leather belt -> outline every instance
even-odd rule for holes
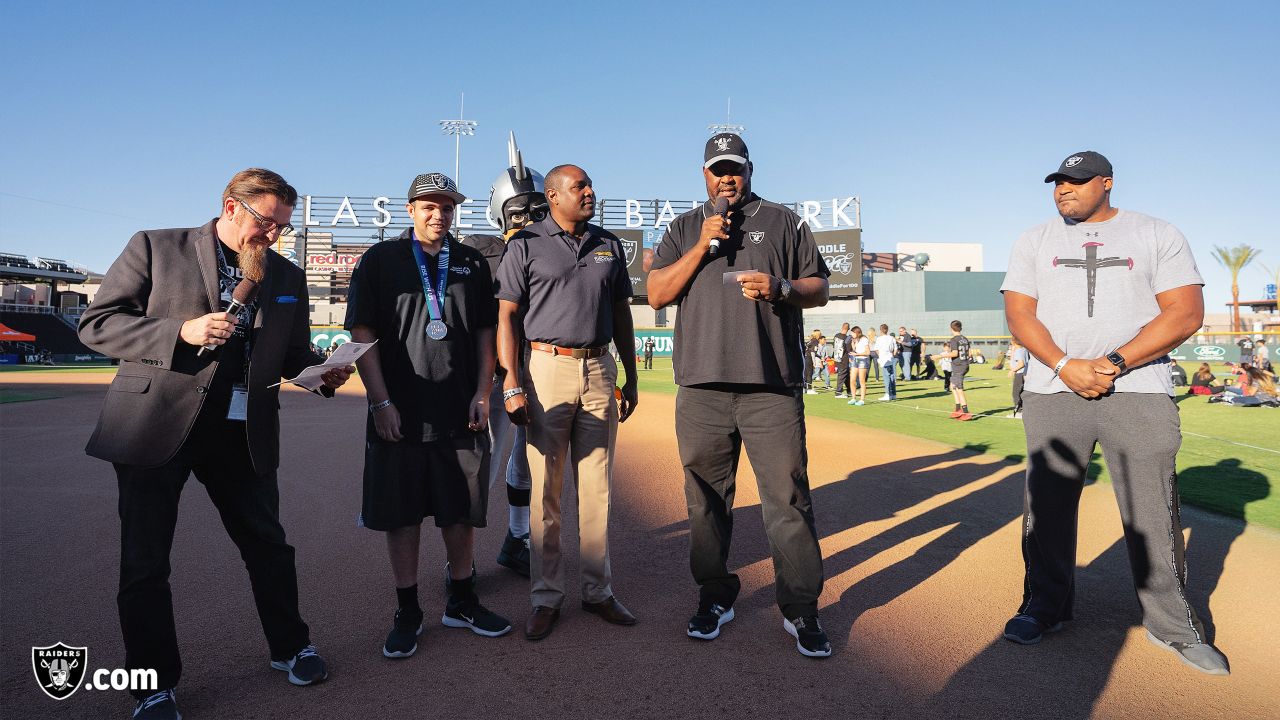
[[[570,356],[576,359],[591,359],[603,356],[607,351],[607,347],[581,348],[572,348],[562,347],[551,344],[531,341],[529,344],[532,350],[549,353],[555,356]]]

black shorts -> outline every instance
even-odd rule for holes
[[[951,374],[950,383],[952,389],[964,390],[964,380],[969,368],[969,364],[957,364],[953,363]]]
[[[424,517],[434,517],[436,526],[442,528],[457,524],[483,528],[486,523],[490,452],[487,434],[463,431],[452,437],[430,442],[366,440],[362,507],[360,525],[373,530],[385,531],[422,524]]]

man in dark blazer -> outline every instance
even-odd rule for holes
[[[204,486],[245,561],[270,651],[271,667],[288,672],[291,683],[304,686],[324,679],[328,673],[299,614],[294,553],[279,522],[279,498],[276,473],[279,459],[278,389],[269,386],[324,360],[310,348],[307,287],[304,272],[268,248],[287,226],[298,194],[281,176],[268,170],[251,169],[235,174],[223,193],[221,216],[201,227],[145,231],[135,234],[104,277],[102,286],[80,323],[80,337],[89,347],[121,361],[86,453],[113,463],[118,479],[121,526],[121,580],[117,597],[128,668],[155,669],[160,683],[153,690],[137,690],[134,718],[179,718],[173,690],[182,674],[169,585],[169,558],[182,488],[192,471]],[[256,298],[236,314],[228,313],[233,289],[246,277],[260,281]],[[323,393],[329,396],[350,377],[349,367],[326,372]]]

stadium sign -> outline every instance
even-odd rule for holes
[[[382,196],[368,198],[348,196],[319,196],[305,195],[300,209],[295,211],[294,225],[303,228],[370,228],[407,227],[411,224],[401,201]],[[680,214],[698,205],[702,201],[628,198],[598,200],[596,222],[608,228],[630,229],[663,228]],[[829,230],[860,227],[860,205],[856,195],[826,200],[806,200],[787,204],[800,216],[800,224],[808,224],[812,230]],[[498,225],[490,215],[487,202],[468,199],[457,207],[453,224],[457,230],[498,231]]]

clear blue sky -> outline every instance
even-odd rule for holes
[[[1280,265],[1273,184],[1280,161],[1280,84],[1276,79],[1280,3],[1149,2],[833,3],[628,3],[567,1],[552,3],[5,3],[0,11],[0,250],[59,257],[104,271],[135,229],[198,225],[216,214],[220,190],[233,171],[256,164],[278,170],[306,195],[401,195],[413,174],[432,169],[453,172],[453,140],[438,133],[437,119],[456,116],[459,93],[466,91],[468,117],[480,121],[478,135],[463,140],[461,189],[480,198],[505,161],[505,133],[514,128],[530,165],[544,170],[563,161],[585,166],[603,198],[703,197],[699,168],[706,124],[724,120],[726,96],[733,96],[733,120],[746,126],[760,194],[779,201],[861,195],[866,249],[891,251],[898,241],[982,242],[988,269],[1001,270],[1017,233],[1054,215],[1044,177],[1071,151],[1096,148],[1116,165],[1115,204],[1171,220],[1190,238],[1206,280],[1209,312],[1223,312],[1230,281],[1209,255],[1212,246],[1247,243],[1263,249],[1262,263]],[[1256,263],[1242,274],[1243,296],[1258,296],[1267,277]]]

